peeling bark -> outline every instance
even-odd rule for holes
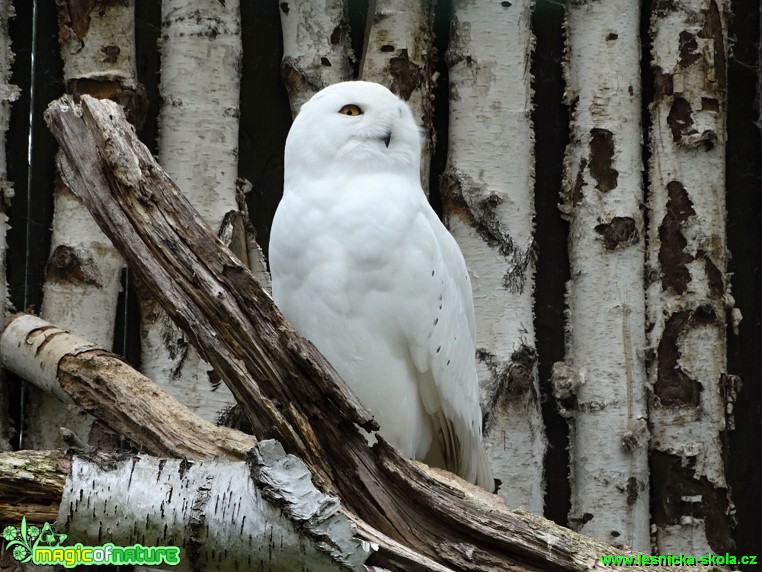
[[[640,47],[637,33],[640,23],[639,4],[630,0],[610,0],[606,2],[571,2],[567,9],[565,78],[567,103],[574,103],[569,144],[566,152],[562,215],[569,220],[569,259],[572,279],[567,284],[566,354],[564,367],[555,369],[556,398],[570,425],[571,501],[570,522],[575,529],[614,544],[632,546],[646,553],[650,552],[648,443],[645,359],[644,223],[641,211],[642,200]]]
[[[287,570],[306,569],[318,571],[359,570],[371,551],[371,547],[354,536],[355,528],[346,515],[341,513],[339,500],[320,493],[312,484],[307,467],[295,457],[286,454],[276,441],[266,441],[255,447],[251,458],[246,461],[163,459],[142,455],[116,455],[105,458],[75,457],[62,495],[57,525],[73,538],[90,543],[111,542],[118,545],[180,546],[180,561],[172,570],[198,570],[221,571],[265,568]]]
[[[0,359],[3,366],[59,400],[60,404],[93,413],[113,431],[128,436],[131,442],[143,451],[176,459],[170,460],[120,454],[71,460],[50,453],[30,452],[22,458],[0,456],[0,515],[4,521],[20,520],[22,516],[37,522],[57,520],[58,527],[86,544],[109,542],[124,544],[182,545],[185,564],[204,562],[204,569],[227,570],[235,566],[242,545],[255,560],[274,559],[286,568],[295,565],[293,558],[309,559],[309,568],[362,561],[368,557],[368,545],[353,537],[354,526],[337,501],[316,491],[306,467],[297,458],[286,455],[276,442],[266,443],[245,463],[230,464],[230,460],[244,460],[258,445],[255,437],[204,421],[115,355],[32,315],[18,314],[9,320],[0,336]],[[248,543],[229,548],[230,539],[241,539],[241,533],[231,534],[219,521],[220,502],[227,507],[222,514],[231,513],[230,500],[235,499],[235,516],[227,526],[248,531]],[[207,562],[210,550],[229,554],[221,564]],[[214,483],[220,494],[203,495]],[[201,478],[191,477],[194,465],[202,471]],[[201,519],[205,525],[198,531],[189,530]],[[147,482],[141,477],[154,470]],[[100,516],[93,521],[94,509]],[[240,473],[231,481],[232,472]]]
[[[726,313],[734,307],[727,270],[728,257],[725,228],[725,160],[727,88],[727,19],[730,3],[723,0],[683,0],[655,6],[651,22],[652,60],[656,89],[651,110],[652,118],[649,205],[648,299],[648,333],[650,349],[649,380],[652,390],[649,414],[652,426],[651,451],[655,537],[656,550],[661,553],[679,550],[686,552],[733,552],[731,534],[734,518],[725,472],[727,433],[732,427],[732,406],[737,380],[726,373]]]
[[[355,534],[358,530],[337,499],[319,492],[311,481],[309,470],[298,458],[286,454],[276,441],[267,441],[253,446],[250,456],[240,460],[218,459],[159,458],[145,454],[92,452],[75,454],[58,451],[22,451],[0,454],[0,514],[5,523],[19,522],[25,516],[29,525],[55,521],[56,530],[88,546],[110,542],[121,546],[180,546],[180,562],[167,569],[220,571],[239,570],[365,570],[363,564],[375,548]]]
[[[485,416],[485,441],[495,477],[502,482],[500,493],[511,506],[525,506],[540,515],[543,510],[544,482],[543,471],[546,442],[541,415],[533,311],[535,260],[533,230],[534,205],[533,188],[533,135],[530,117],[531,101],[529,62],[534,43],[530,28],[531,0],[509,3],[455,2],[447,57],[450,82],[449,162],[440,184],[444,220],[463,251],[471,277],[477,321],[477,353]]]

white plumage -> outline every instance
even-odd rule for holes
[[[380,84],[365,82],[345,82],[325,88],[305,103],[292,126],[286,143],[284,194],[274,218],[270,242],[270,260],[274,300],[284,314],[301,334],[310,339],[376,416],[382,436],[408,456],[441,466],[491,491],[495,486],[482,442],[481,415],[475,359],[475,328],[471,287],[465,263],[458,246],[430,206],[419,184],[421,135],[408,106]]]

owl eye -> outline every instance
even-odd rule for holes
[[[363,114],[362,109],[358,106],[354,104],[347,104],[342,107],[339,111],[340,114],[351,116],[358,116]]]

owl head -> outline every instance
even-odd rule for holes
[[[287,178],[291,172],[305,174],[315,178],[322,173],[347,173],[383,171],[418,173],[420,168],[421,132],[408,105],[384,86],[373,82],[354,81],[335,84],[321,90],[303,105],[292,125],[287,139],[285,153],[285,169]]]

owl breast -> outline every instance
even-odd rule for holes
[[[311,340],[358,396],[373,412],[381,428],[381,435],[408,456],[422,458],[430,448],[432,439],[431,423],[422,405],[418,388],[420,375],[411,358],[405,326],[407,312],[403,304],[426,279],[432,237],[420,236],[422,209],[420,188],[416,194],[406,187],[408,179],[400,177],[354,176],[350,186],[324,185],[311,181],[309,192],[285,193],[273,223],[270,252],[274,299],[285,316],[304,337]]]

